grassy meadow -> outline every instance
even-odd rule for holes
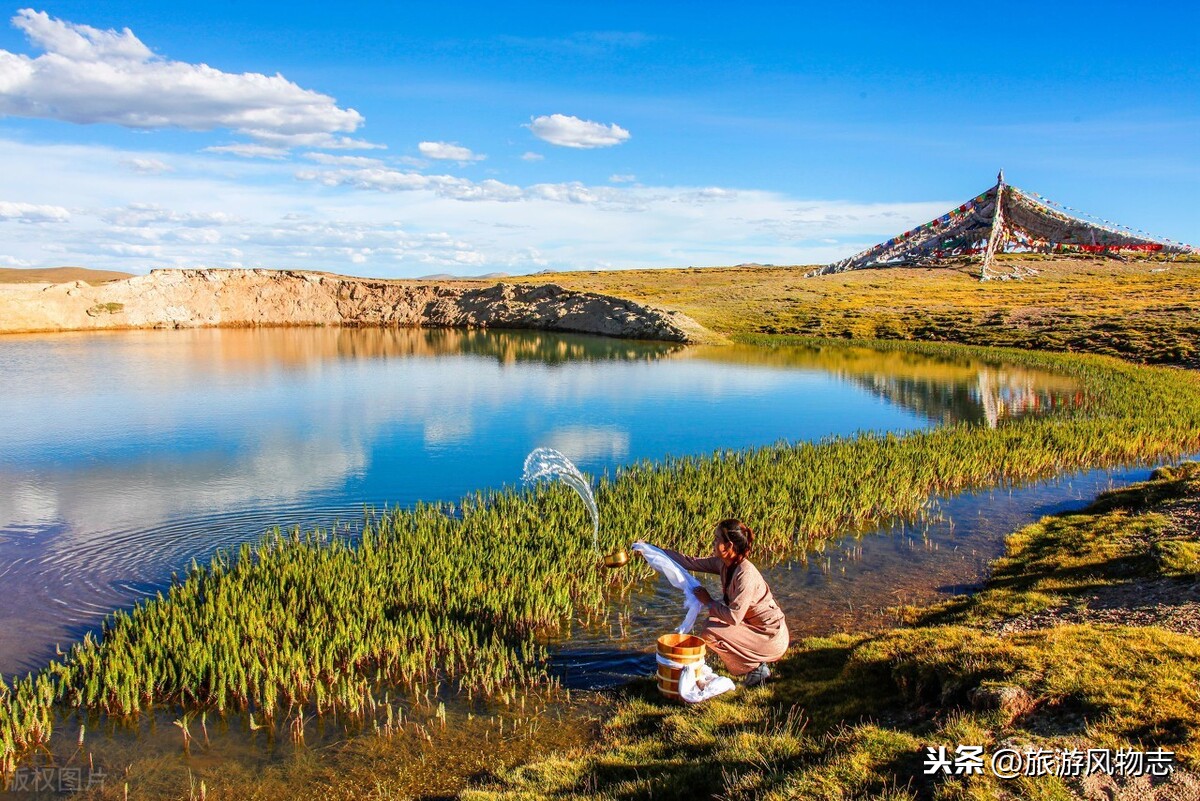
[[[569,289],[603,293],[680,311],[720,334],[775,333],[837,338],[933,341],[1051,351],[1099,353],[1144,363],[1197,365],[1200,358],[1200,256],[1171,261],[1094,259],[1007,255],[1001,258],[1040,270],[1035,279],[980,282],[975,264],[948,269],[895,268],[804,278],[806,268],[750,267],[553,273],[506,280],[552,281]]]

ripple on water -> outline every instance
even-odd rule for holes
[[[6,602],[0,612],[0,675],[35,669],[54,656],[56,644],[66,645],[82,638],[86,631],[97,629],[105,616],[168,587],[172,573],[184,573],[193,558],[203,564],[220,548],[235,549],[245,542],[255,542],[279,525],[285,531],[297,526],[306,531],[318,527],[353,535],[362,520],[363,507],[343,505],[314,506],[298,503],[265,506],[222,513],[212,512],[177,518],[149,528],[94,529],[85,536],[63,536],[62,527],[10,531],[8,540],[0,542],[0,580],[5,588]]]

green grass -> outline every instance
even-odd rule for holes
[[[607,724],[599,743],[557,754],[505,772],[464,796],[472,801],[518,798],[681,799],[889,798],[904,799],[1075,798],[1080,787],[1060,778],[930,777],[922,772],[926,746],[984,745],[989,754],[1002,743],[1021,748],[1164,748],[1176,752],[1182,767],[1200,768],[1200,639],[1148,626],[1064,625],[1005,636],[993,633],[998,622],[1042,604],[1042,596],[1079,590],[1076,580],[1113,581],[1171,576],[1177,569],[1153,558],[1155,543],[1197,541],[1162,528],[1161,504],[1179,496],[1200,497],[1200,464],[1173,471],[1160,471],[1152,481],[1104,495],[1083,512],[1050,517],[1013,534],[982,593],[912,613],[913,625],[873,635],[851,634],[806,639],[792,647],[771,684],[687,709],[664,701],[647,681],[633,687]],[[1195,582],[1192,572],[1178,580]]]
[[[398,684],[415,693],[441,686],[469,694],[508,695],[543,680],[539,638],[604,608],[606,595],[651,575],[645,566],[610,574],[596,569],[583,507],[565,488],[553,487],[522,495],[511,491],[480,494],[453,504],[421,505],[372,518],[358,546],[313,535],[279,535],[193,568],[164,594],[108,618],[101,639],[87,638],[43,670],[0,688],[0,769],[12,769],[18,756],[44,743],[51,734],[54,709],[78,707],[124,717],[163,703],[215,710],[245,709],[267,718],[299,707],[359,719],[374,713],[377,687]],[[898,344],[890,348],[994,360],[1063,373],[1082,383],[1089,402],[1068,412],[1008,421],[994,429],[958,425],[902,436],[874,434],[637,464],[599,482],[604,545],[644,538],[684,550],[704,548],[713,521],[733,514],[757,522],[759,553],[768,560],[801,553],[815,540],[923,512],[931,495],[1053,476],[1066,470],[1173,456],[1200,448],[1200,384],[1192,373],[1139,367],[1106,359]],[[763,348],[785,349],[796,341],[786,337],[749,337]]]

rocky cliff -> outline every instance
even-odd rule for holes
[[[625,338],[685,342],[709,341],[712,335],[687,316],[604,295],[572,291],[553,285],[482,285],[477,282],[437,282],[354,278],[324,273],[286,270],[160,269],[145,275],[95,286],[80,281],[62,284],[0,284],[0,333],[131,328],[241,327],[287,325],[448,327],[536,329],[595,334]]]

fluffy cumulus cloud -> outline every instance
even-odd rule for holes
[[[563,114],[554,114],[534,117],[528,126],[534,135],[546,142],[559,146],[581,149],[587,149],[612,146],[622,143],[630,138],[630,133],[615,123],[607,125]]]
[[[0,221],[13,221],[29,223],[58,222],[67,222],[71,216],[68,210],[62,206],[0,201]]]
[[[190,64],[159,57],[130,30],[103,30],[54,18],[45,13],[23,8],[11,20],[43,54],[33,57],[0,49],[0,114],[62,120],[75,123],[109,123],[138,129],[179,128],[192,130],[233,129],[278,146],[297,144],[320,147],[353,147],[361,143],[341,134],[355,131],[364,121],[356,110],[340,108],[333,97],[301,87],[278,74],[228,73],[204,64]]]
[[[464,163],[482,160],[487,156],[474,153],[468,148],[453,143],[424,141],[419,143],[418,150],[423,157],[434,160],[446,160]]]

